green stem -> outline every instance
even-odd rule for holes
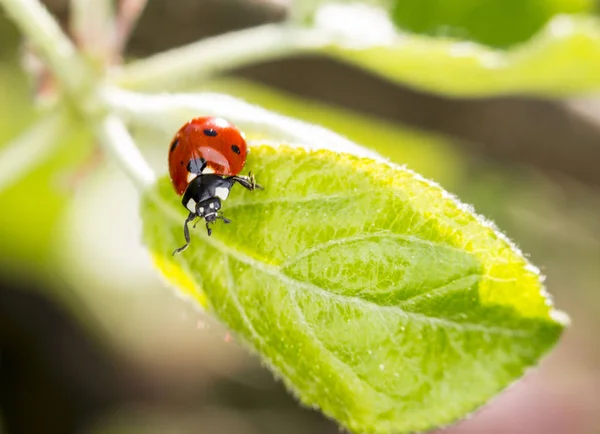
[[[99,142],[120,168],[124,171],[139,190],[144,190],[155,183],[156,177],[153,171],[143,157],[121,119],[115,115],[106,115],[102,120],[95,123],[95,132]]]
[[[37,0],[0,0],[9,15],[39,50],[58,81],[65,91],[75,109],[95,133],[100,144],[107,154],[111,156],[139,189],[143,190],[154,183],[155,175],[135,144],[122,121],[114,115],[108,114],[109,109],[99,96],[101,89],[95,76],[70,41],[44,6]]]
[[[0,0],[0,4],[4,6],[7,13],[21,29],[27,37],[40,52],[41,56],[47,61],[55,76],[68,93],[73,96],[84,92],[92,77],[88,67],[82,58],[78,56],[76,49],[69,38],[63,33],[58,24],[45,7],[37,0]]]
[[[301,144],[306,147],[314,145],[334,151],[354,154],[376,159],[383,158],[376,153],[358,145],[343,137],[324,128],[272,112],[249,103],[227,95],[211,93],[149,95],[116,88],[106,87],[104,95],[105,101],[112,111],[130,123],[157,131],[170,132],[173,126],[200,113],[227,118],[246,131],[259,132],[274,140]]]
[[[119,86],[135,89],[148,88],[173,89],[195,79],[212,75],[246,65],[283,57],[295,53],[314,50],[329,44],[330,37],[318,30],[293,27],[289,24],[269,24],[209,38],[144,59],[132,62],[113,73],[112,82]]]

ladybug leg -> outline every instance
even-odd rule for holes
[[[188,217],[186,219],[184,223],[184,235],[186,243],[185,245],[173,251],[172,255],[179,254],[185,250],[186,250],[189,245],[191,241],[189,232],[188,223],[192,221],[197,217],[197,213],[190,213]]]
[[[252,172],[250,172],[248,177],[240,176],[234,176],[229,179],[231,179],[235,182],[239,183],[241,185],[245,188],[251,191],[257,189],[264,190],[264,188],[255,182],[255,178]]]

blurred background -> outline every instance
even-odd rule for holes
[[[340,429],[317,412],[301,408],[278,381],[220,325],[174,294],[156,275],[140,242],[137,193],[124,176],[93,149],[91,139],[83,129],[67,131],[57,152],[27,177],[0,191],[0,433],[207,433],[222,434],[337,433]],[[245,67],[217,80],[198,84],[198,88],[225,92],[282,113],[324,125],[436,181],[494,222],[540,266],[556,305],[570,315],[574,324],[540,367],[474,415],[444,432],[453,434],[484,433],[600,433],[600,157],[600,103],[593,98],[554,101],[513,96],[482,99],[448,98],[397,85],[324,56],[304,55]],[[285,19],[290,2],[247,0],[150,0],[132,36],[126,55],[139,57],[229,31]],[[0,12],[0,147],[30,126],[35,118],[32,84],[20,68],[22,43],[14,26]],[[167,144],[134,130],[157,169],[164,174]],[[68,17],[68,1],[46,0],[46,4],[64,24]],[[511,40],[487,41],[484,33],[479,39],[499,47]]]

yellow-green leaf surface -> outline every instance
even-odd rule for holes
[[[600,20],[592,16],[557,15],[529,40],[505,50],[492,48],[475,42],[447,37],[432,37],[398,32],[384,11],[362,6],[327,6],[317,16],[316,25],[337,35],[335,42],[322,50],[328,54],[390,80],[433,92],[451,95],[472,97],[505,94],[525,94],[558,97],[600,90]]]
[[[46,121],[46,127],[35,127],[37,118],[45,114],[34,111],[30,98],[30,90],[22,73],[18,68],[14,58],[5,59],[0,55],[0,179],[0,266],[6,262],[12,270],[16,265],[27,267],[27,271],[34,274],[52,258],[52,247],[56,233],[55,227],[72,193],[72,187],[68,186],[69,177],[74,175],[76,165],[82,161],[89,152],[89,137],[80,126],[73,127],[65,120],[59,120],[62,108],[58,106],[54,111],[55,122]],[[9,40],[12,36],[4,34],[0,17],[0,38],[4,36]],[[11,146],[15,152],[6,152]]]
[[[556,342],[565,324],[545,294],[537,269],[508,241],[489,224],[436,185],[403,168],[370,159],[323,150],[264,145],[252,148],[246,168],[253,171],[266,190],[250,192],[236,187],[222,209],[232,223],[215,225],[210,238],[202,225],[192,231],[192,245],[181,255],[172,258],[171,252],[183,243],[182,225],[187,213],[165,177],[142,202],[144,237],[158,268],[177,288],[216,315],[259,355],[305,405],[316,407],[355,433],[413,432],[448,424],[476,409],[534,365]]]

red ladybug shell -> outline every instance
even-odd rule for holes
[[[175,189],[179,195],[184,193],[189,183],[188,163],[195,158],[201,158],[205,160],[207,166],[205,171],[226,176],[231,176],[239,174],[245,165],[247,154],[247,144],[239,129],[224,119],[212,117],[200,117],[193,119],[181,127],[172,140],[169,151],[169,169],[171,180]]]

